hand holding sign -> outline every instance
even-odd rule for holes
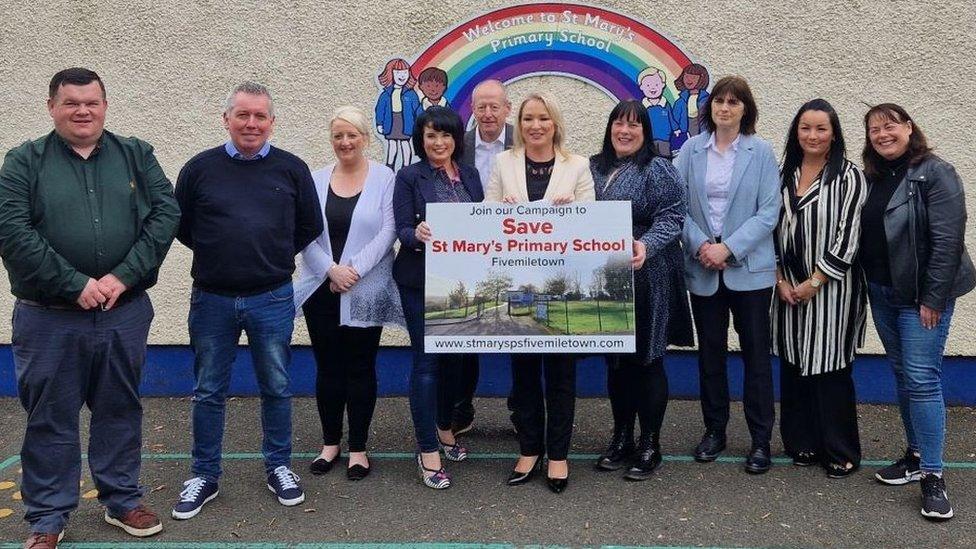
[[[430,241],[432,233],[429,226],[426,221],[422,221],[416,226],[415,231],[415,237],[418,241],[422,242],[426,242]]]
[[[634,270],[638,270],[641,269],[646,259],[646,246],[641,240],[633,240],[633,256],[631,261]]]

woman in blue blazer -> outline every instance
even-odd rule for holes
[[[729,399],[726,366],[729,313],[740,342],[745,369],[743,393],[745,415],[753,443],[744,468],[751,473],[765,473],[770,468],[770,442],[774,420],[773,388],[770,355],[770,306],[773,288],[776,283],[773,233],[781,207],[777,161],[769,144],[754,135],[758,112],[751,90],[744,78],[734,76],[722,78],[715,85],[702,114],[707,131],[688,140],[674,163],[685,180],[688,213],[682,233],[686,276],[699,344],[700,397],[706,433],[694,453],[697,462],[714,461],[726,446],[725,430],[729,419]]]
[[[409,400],[419,451],[416,457],[421,479],[427,486],[436,489],[448,488],[452,482],[441,465],[440,450],[448,460],[461,461],[467,456],[467,450],[458,444],[450,427],[453,399],[438,396],[439,363],[459,356],[432,355],[424,352],[424,244],[431,239],[431,229],[425,221],[426,204],[437,202],[482,202],[483,190],[477,169],[462,163],[464,126],[456,112],[447,107],[433,106],[418,116],[412,134],[413,146],[421,162],[401,168],[396,177],[393,198],[395,227],[401,246],[393,266],[393,277],[397,283],[411,343],[413,362],[410,380]]]

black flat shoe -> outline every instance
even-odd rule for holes
[[[314,475],[322,475],[328,473],[339,459],[339,453],[330,461],[329,461],[321,457],[314,458],[309,467],[310,472]]]
[[[809,451],[794,452],[792,461],[793,465],[801,467],[806,467],[818,464],[820,463],[820,458],[815,452]]]
[[[568,478],[552,478],[547,476],[546,480],[548,488],[554,493],[559,494],[563,492],[567,488],[568,484]]]
[[[542,459],[538,456],[535,462],[529,470],[528,472],[520,472],[513,469],[507,480],[507,484],[510,486],[522,485],[530,481],[534,476],[537,471],[541,471],[542,467]]]
[[[347,479],[353,481],[357,481],[361,480],[365,478],[369,475],[371,471],[371,467],[365,467],[359,464],[355,464],[347,468],[346,473]]]
[[[704,463],[714,461],[726,447],[726,438],[724,433],[712,430],[707,430],[700,442],[694,451],[694,459],[698,462]]]
[[[455,437],[468,432],[473,428],[473,417],[459,418],[455,417],[452,421],[450,429]]]
[[[825,466],[827,477],[833,479],[840,479],[845,478],[855,473],[860,468],[859,464],[850,464],[852,467],[847,467],[838,464],[830,463]]]
[[[754,474],[764,474],[770,469],[771,465],[770,450],[765,447],[754,447],[750,452],[746,459],[744,468],[747,473]]]

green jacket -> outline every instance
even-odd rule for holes
[[[9,276],[12,293],[17,297],[45,303],[74,303],[88,281],[112,273],[131,290],[145,289],[155,284],[159,268],[176,233],[180,214],[172,186],[159,165],[149,144],[135,138],[124,138],[105,131],[96,149],[87,160],[82,158],[54,131],[9,151],[0,170],[0,256]]]

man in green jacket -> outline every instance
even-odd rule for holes
[[[134,138],[122,138],[103,129],[107,105],[104,86],[96,72],[72,67],[56,74],[50,82],[48,108],[54,123],[53,132],[8,151],[0,171],[0,253],[15,297],[12,344],[19,397],[29,416],[21,454],[23,472],[22,493],[31,533],[24,547],[53,548],[63,533],[70,512],[77,507],[80,475],[79,412],[83,404],[91,409],[89,464],[100,502],[106,507],[105,520],[135,536],[149,536],[162,530],[160,519],[141,503],[140,468],[142,410],[138,391],[153,309],[145,290],[155,284],[159,268],[175,235],[180,215],[171,186],[155,158],[151,145]]]

